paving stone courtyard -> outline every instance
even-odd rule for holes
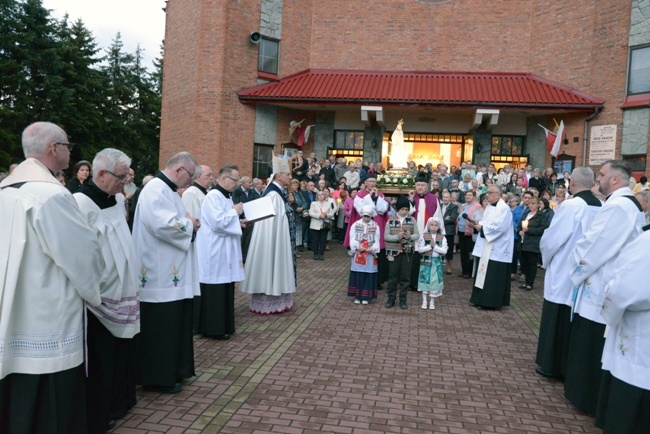
[[[355,305],[346,293],[350,259],[341,245],[333,244],[324,261],[313,261],[311,252],[304,251],[298,262],[298,287],[292,311],[281,315],[263,316],[248,313],[248,297],[238,293],[236,300],[236,333],[230,341],[219,341],[195,336],[196,376],[184,382],[182,392],[172,396],[138,390],[138,404],[117,425],[113,433],[402,433],[601,433],[593,424],[593,418],[572,407],[563,397],[563,383],[534,374],[538,326],[542,307],[543,269],[532,292],[521,291],[513,282],[511,306],[499,311],[481,311],[469,304],[471,280],[458,278],[459,261],[456,257],[453,276],[446,276],[444,297],[437,299],[435,311],[421,309],[420,293],[409,292],[409,310],[385,309],[386,291],[379,291],[379,299],[367,306]]]

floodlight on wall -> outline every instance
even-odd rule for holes
[[[253,32],[249,35],[249,39],[251,43],[256,44],[260,43],[261,39],[261,34],[258,32]]]

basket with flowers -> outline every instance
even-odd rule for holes
[[[382,187],[394,187],[406,189],[414,187],[415,183],[415,178],[411,175],[403,173],[390,173],[390,172],[384,175],[379,175],[377,178],[377,186],[381,188]]]

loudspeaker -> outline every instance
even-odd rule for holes
[[[261,34],[258,32],[252,32],[249,37],[250,42],[254,44],[258,44],[261,40]]]

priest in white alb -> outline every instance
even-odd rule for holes
[[[239,218],[243,211],[242,203],[234,204],[230,194],[238,187],[240,180],[237,166],[227,163],[221,169],[217,177],[217,184],[206,196],[201,211],[201,228],[197,234],[197,253],[199,268],[199,278],[201,290],[201,306],[199,328],[199,333],[216,339],[228,340],[235,331],[234,285],[244,279],[241,244],[242,229],[241,225],[246,222]]]
[[[291,245],[290,222],[289,217],[293,211],[287,202],[285,189],[290,185],[291,177],[289,166],[285,157],[273,156],[273,174],[263,195],[271,199],[276,216],[255,223],[245,267],[245,279],[241,285],[240,290],[251,295],[250,310],[255,313],[262,314],[282,313],[289,310],[293,305],[293,294],[296,289],[296,257],[295,248]]]
[[[572,309],[573,313],[564,387],[565,396],[572,405],[589,414],[595,414],[603,375],[601,360],[604,344],[605,321],[601,316],[601,309],[605,299],[605,287],[614,276],[613,264],[616,259],[641,232],[645,221],[644,214],[640,205],[633,195],[629,186],[631,172],[626,162],[619,160],[608,160],[598,171],[597,182],[600,193],[607,197],[603,206],[599,208],[591,223],[575,246],[570,276],[574,288],[572,292]]]
[[[88,433],[100,433],[115,425],[115,420],[124,416],[137,402],[135,377],[136,357],[135,337],[140,331],[140,315],[138,277],[140,266],[126,218],[125,197],[120,193],[128,179],[131,160],[126,154],[116,149],[108,148],[97,153],[92,163],[93,175],[73,196],[89,225],[96,231],[105,265],[102,275],[100,291],[102,302],[99,306],[88,305],[87,326],[88,374],[87,383]]]
[[[594,185],[594,171],[588,167],[578,167],[572,171],[570,186],[573,198],[564,202],[555,214],[549,227],[545,231],[540,242],[540,249],[544,265],[547,269],[544,281],[544,299],[541,316],[536,361],[537,365],[536,372],[543,376],[563,379],[566,373],[566,364],[568,355],[571,326],[571,297],[573,285],[569,277],[573,267],[573,252],[577,243],[588,229],[595,215],[601,207],[601,203],[590,190]]]
[[[168,160],[164,168],[142,189],[136,211],[133,234],[137,254],[142,263],[139,275],[141,302],[141,330],[138,346],[137,380],[145,389],[162,393],[177,393],[182,389],[179,380],[194,376],[194,363],[192,330],[193,298],[200,294],[198,275],[198,265],[195,255],[195,234],[201,223],[187,213],[177,189],[187,187],[191,184],[197,162],[189,152],[180,152]]]
[[[631,433],[650,433],[650,332],[650,281],[647,270],[650,253],[650,235],[649,226],[644,226],[645,231],[625,247],[612,266],[613,278],[606,286],[601,316],[607,324],[605,344],[602,355],[602,368],[605,372],[598,399],[595,425],[604,429],[604,433],[626,434]]]
[[[499,187],[495,186],[489,186],[487,192],[487,196],[489,203],[480,222],[472,226],[479,232],[472,255],[478,259],[478,264],[476,268],[474,284],[470,302],[480,309],[499,309],[510,304],[510,294],[511,276],[510,272],[514,234],[512,227],[512,213],[510,209],[502,199]]]
[[[200,213],[202,204],[205,199],[209,189],[212,185],[214,178],[212,169],[206,165],[198,165],[196,168],[192,185],[185,190],[182,195],[182,200],[188,214],[193,218],[200,220]],[[200,319],[201,305],[201,296],[196,296],[193,301],[193,327],[194,333],[198,333]]]
[[[25,129],[21,137],[25,159],[0,185],[0,433],[40,433],[65,434],[86,433],[86,403],[84,361],[84,303],[98,307],[101,303],[99,288],[103,265],[100,245],[93,229],[88,226],[70,192],[53,175],[68,167],[71,145],[65,132],[57,125],[47,122],[36,122]]]

